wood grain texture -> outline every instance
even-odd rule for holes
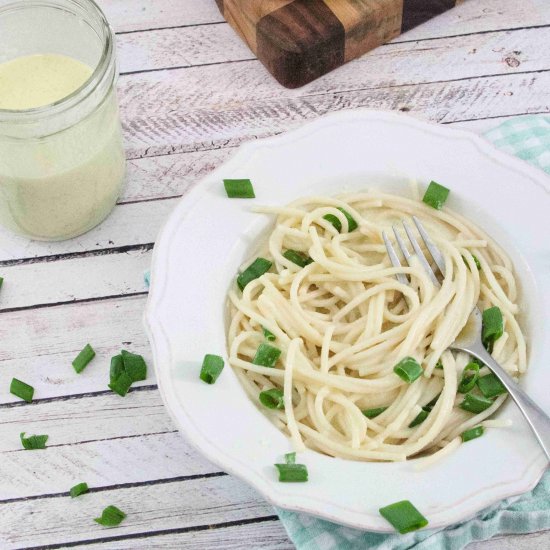
[[[239,521],[261,517],[273,517],[273,509],[244,484],[228,476],[92,492],[75,499],[64,496],[6,503],[2,505],[3,519],[0,523],[0,538],[3,550],[67,542],[100,539],[107,542],[110,538],[127,535],[144,534],[171,529],[186,529],[207,526],[211,524]],[[116,528],[105,529],[93,521],[105,506],[114,504],[127,514],[127,518]],[[33,529],[21,529],[20,525],[26,525],[31,516]]]
[[[550,103],[548,72],[550,6],[546,0],[471,0],[398,37],[394,42],[354,61],[302,89],[285,91],[268,80],[265,71],[223,20],[213,0],[100,0],[119,35],[119,58],[123,73],[120,86],[129,156],[128,183],[112,219],[84,237],[50,246],[13,239],[0,231],[0,262],[21,260],[21,265],[0,265],[0,276],[8,276],[0,295],[0,421],[0,498],[26,499],[0,504],[4,513],[0,528],[0,548],[66,544],[108,548],[212,548],[216,549],[293,548],[279,522],[262,520],[274,511],[242,483],[220,473],[188,445],[163,412],[157,389],[150,387],[132,392],[125,400],[105,391],[109,356],[123,345],[150,358],[140,316],[146,296],[142,276],[150,261],[150,244],[176,199],[234,152],[234,147],[245,140],[279,133],[328,111],[362,105],[405,109],[418,116],[482,132],[517,113],[548,112]],[[508,537],[472,545],[475,550],[527,549],[550,546],[550,532]],[[102,529],[90,520],[109,502],[131,512],[132,521],[114,530]],[[18,405],[6,389],[14,372],[36,385],[37,404]],[[39,433],[49,431],[51,448],[33,452],[19,450],[18,430]],[[89,340],[99,354],[81,376],[73,374],[69,359]],[[80,480],[100,489],[78,501],[56,495]],[[152,371],[143,386],[156,383]]]
[[[217,4],[227,20],[248,45],[278,82],[288,88],[298,88],[328,73],[344,63],[380,45],[407,30],[455,6],[458,0],[295,0],[291,1],[283,0],[226,0]]]
[[[271,520],[247,523],[225,527],[212,528],[187,532],[148,536],[131,540],[131,549],[136,550],[174,550],[178,549],[193,550],[241,550],[245,549],[280,550],[294,550],[294,546],[289,540],[285,530],[280,522]],[[128,541],[109,541],[109,550],[126,550],[130,547]],[[86,549],[92,550],[105,549],[103,543],[85,545]],[[79,545],[75,548],[84,548]]]

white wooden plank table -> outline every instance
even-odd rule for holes
[[[149,264],[156,233],[175,204],[202,176],[222,162],[244,141],[278,133],[329,111],[365,106],[401,110],[426,119],[481,132],[512,116],[550,111],[550,3],[546,0],[469,0],[462,5],[303,88],[287,91],[273,80],[222,19],[213,0],[99,0],[117,33],[120,67],[119,94],[128,160],[128,183],[114,212],[104,224],[80,238],[60,243],[31,243],[0,230],[0,274],[5,280],[0,296],[0,548],[91,548],[288,549],[293,548],[272,508],[245,484],[225,474],[196,453],[179,434],[163,408],[152,373],[123,399],[106,389],[109,358],[124,346],[152,360],[140,319],[146,297],[143,275]],[[524,536],[509,536],[470,546],[475,550],[550,548],[550,532]],[[129,515],[119,527],[105,530],[91,520],[105,505],[113,503]],[[36,386],[35,401],[28,406],[9,394],[9,382],[14,375]],[[80,377],[75,375],[69,363],[87,341],[93,345],[99,355]],[[21,451],[19,432],[50,434],[49,447],[44,451]],[[78,481],[86,481],[94,490],[84,499],[69,500],[65,492]]]

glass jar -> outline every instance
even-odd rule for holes
[[[23,110],[0,110],[0,223],[17,233],[37,240],[62,240],[82,234],[100,223],[112,210],[120,193],[124,177],[125,161],[115,88],[117,73],[115,54],[114,34],[100,8],[91,0],[21,0],[9,2],[0,0],[0,63],[35,54],[58,54],[73,58],[89,66],[93,71],[88,80],[70,95],[46,106]]]

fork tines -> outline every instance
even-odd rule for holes
[[[393,226],[393,231],[398,245],[407,264],[411,267],[413,257],[416,256],[427,274],[435,285],[440,285],[435,273],[420,246],[412,230],[406,222],[402,221],[403,227],[413,249],[413,253],[410,252],[396,225]],[[445,263],[444,258],[440,251],[431,239],[423,226],[417,217],[413,216],[412,218],[419,233],[426,247],[443,276],[445,275]],[[383,231],[382,236],[391,262],[394,267],[402,267],[401,261],[385,231]],[[395,275],[399,282],[403,284],[408,284],[408,279],[402,272]]]

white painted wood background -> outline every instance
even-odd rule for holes
[[[219,471],[189,447],[164,411],[152,374],[123,400],[106,389],[109,357],[123,346],[151,358],[140,318],[146,297],[142,274],[148,266],[156,233],[179,198],[205,174],[226,159],[242,141],[278,133],[329,111],[364,106],[408,111],[416,116],[481,132],[512,116],[550,111],[550,2],[546,0],[468,0],[461,6],[303,88],[287,91],[273,80],[222,19],[213,0],[99,0],[118,35],[120,69],[119,93],[129,168],[126,188],[113,214],[102,226],[76,240],[50,244],[29,242],[0,231],[0,275],[6,279],[0,295],[0,549],[74,547],[101,548],[288,549],[293,548],[272,508],[245,484]],[[511,536],[470,546],[476,550],[550,548],[550,532],[519,537]],[[129,515],[119,528],[103,529],[92,521],[104,506],[113,502]],[[69,362],[88,340],[99,354],[81,376],[75,375]],[[19,431],[50,434],[48,450],[31,452],[20,450]],[[34,404],[26,405],[9,394],[9,382],[14,375],[36,387]],[[86,481],[94,490],[82,499],[71,500],[65,493],[78,481]]]

